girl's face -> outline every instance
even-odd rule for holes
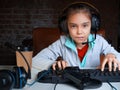
[[[88,37],[90,33],[91,25],[91,21],[90,16],[86,13],[78,12],[80,13],[76,13],[69,15],[69,16],[67,20],[68,27],[69,33],[69,34],[74,41],[75,41],[76,45],[82,45],[83,42],[87,42]]]

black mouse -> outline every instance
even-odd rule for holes
[[[55,73],[57,75],[62,75],[63,73],[63,69],[59,68],[57,64],[55,67],[56,68]]]

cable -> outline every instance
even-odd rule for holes
[[[56,83],[55,82],[54,90],[56,90],[56,86],[58,85],[59,81],[58,79]]]
[[[51,70],[50,68],[49,70],[48,70],[42,74],[40,74],[42,75],[33,82],[31,84],[27,83],[27,85],[32,86],[34,84],[44,76],[48,74]]]
[[[54,90],[56,90],[56,86],[59,84],[57,82],[54,87]]]
[[[31,73],[30,66],[27,61],[25,57],[22,52],[18,49],[17,50],[21,55],[25,61],[28,67],[28,76],[29,80],[31,77]]]
[[[7,41],[4,45],[15,51],[16,49],[18,51],[25,61],[28,67],[28,74],[27,72],[28,76],[29,77],[26,77],[30,79],[31,77],[31,73],[30,66],[27,61],[25,57],[21,51],[20,52],[21,48],[22,47],[16,47],[16,45],[14,45],[8,42]]]
[[[117,88],[112,85],[108,80],[107,82],[110,86],[112,89],[113,90],[117,90]]]

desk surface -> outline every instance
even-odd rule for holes
[[[12,89],[15,90],[54,90],[55,84],[45,84],[36,82],[34,85],[29,87],[27,86],[22,89]],[[72,86],[64,84],[59,84],[57,85],[55,90],[78,90],[78,89]],[[109,84],[105,83],[103,83],[101,87],[96,89],[83,89],[86,90],[112,90],[112,89]],[[118,89],[116,90],[119,90],[120,88],[120,82],[118,83],[110,83]]]

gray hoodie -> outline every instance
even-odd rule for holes
[[[99,35],[96,35],[96,39],[94,39],[94,37],[91,33],[88,38],[89,44],[89,48],[87,52],[82,61],[81,63],[80,60],[78,56],[78,54],[75,43],[74,42],[69,36],[61,36],[60,39],[59,39],[52,44],[50,45],[46,48],[41,51],[34,57],[33,56],[32,65],[34,68],[45,69],[49,68],[53,63],[54,63],[58,56],[62,56],[64,60],[66,60],[69,66],[78,66],[79,68],[90,67],[96,67],[100,65],[100,55],[102,54],[107,55],[105,54],[111,53],[115,54],[117,59],[120,60],[120,53],[117,52],[103,37]]]

